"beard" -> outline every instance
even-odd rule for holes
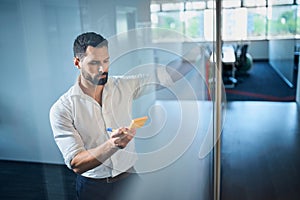
[[[108,77],[108,72],[104,72],[97,75],[93,78],[92,76],[85,71],[82,71],[82,75],[83,77],[94,85],[105,85],[107,83]],[[99,78],[103,76],[106,76],[102,78]]]
[[[97,84],[98,85],[105,85],[107,83],[108,77],[108,72],[104,72],[99,76],[106,76],[104,78],[100,78]]]

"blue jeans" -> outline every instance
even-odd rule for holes
[[[114,182],[110,182],[108,183],[106,179],[97,179],[89,178],[79,175],[77,175],[76,184],[76,195],[78,200],[120,200],[129,199],[133,200],[132,197],[135,190],[135,185],[142,181],[141,180],[139,176],[135,173],[131,173],[126,177],[120,179]]]

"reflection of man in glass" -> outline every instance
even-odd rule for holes
[[[123,185],[128,185],[130,181],[137,180],[138,176],[134,171],[134,165],[138,155],[135,154],[134,137],[136,130],[127,128],[131,121],[130,113],[133,99],[137,98],[142,94],[143,90],[141,86],[150,82],[159,83],[166,86],[171,84],[180,77],[178,74],[168,72],[165,67],[160,67],[156,69],[156,74],[152,76],[108,77],[109,63],[108,42],[101,35],[91,32],[79,35],[74,42],[73,50],[74,52],[74,64],[80,70],[80,74],[76,83],[64,94],[59,99],[52,107],[50,111],[50,120],[55,140],[59,148],[63,155],[66,165],[77,174],[76,186],[77,196],[78,199],[111,199],[113,195],[118,199],[122,199],[122,192]],[[184,74],[189,71],[192,67],[186,67],[181,71]],[[111,133],[107,131],[108,126],[116,129]]]

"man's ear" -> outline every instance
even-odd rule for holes
[[[78,57],[74,57],[74,64],[79,70],[80,68],[79,61],[80,63],[80,61]]]

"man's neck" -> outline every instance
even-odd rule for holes
[[[80,76],[79,79],[79,85],[83,92],[94,99],[101,105],[102,105],[102,94],[104,86],[102,85],[94,85],[84,79],[83,80]]]

